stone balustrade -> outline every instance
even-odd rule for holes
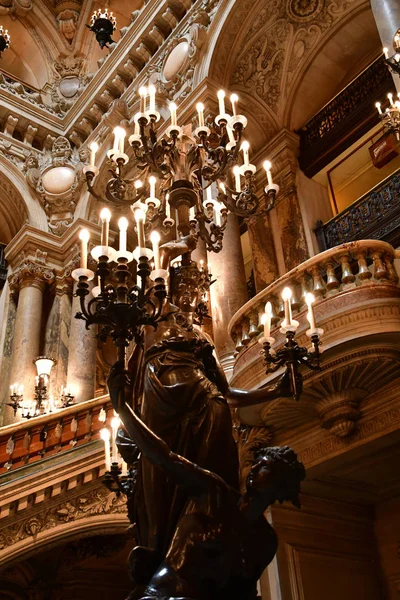
[[[85,444],[100,438],[100,430],[109,423],[113,415],[113,410],[108,396],[102,396],[55,412],[0,428],[0,475],[21,467]],[[99,420],[99,416],[107,420]]]
[[[276,339],[276,346],[282,345],[285,339],[278,329],[284,312],[281,294],[284,287],[289,286],[293,292],[291,303],[294,318],[301,322],[297,334],[299,343],[310,344],[305,332],[308,327],[306,316],[307,309],[304,298],[307,292],[312,292],[316,299],[314,306],[317,326],[324,328],[323,345],[325,349],[342,341],[351,339],[353,335],[361,335],[365,325],[365,333],[369,329],[371,334],[382,330],[383,324],[378,308],[384,306],[392,316],[388,315],[387,324],[387,331],[397,330],[392,323],[393,318],[400,310],[400,292],[397,273],[394,265],[395,251],[389,243],[372,240],[362,240],[338,246],[314,256],[286,274],[259,293],[242,307],[233,317],[229,324],[229,332],[234,341],[238,355],[235,362],[233,384],[245,387],[262,384],[260,369],[259,345],[254,343],[262,335],[263,329],[261,319],[267,301],[272,302],[273,312],[271,335]],[[367,326],[362,322],[357,324],[357,312],[365,317],[365,313],[359,310],[368,308],[371,313],[371,321],[375,322],[375,326],[369,322]],[[257,376],[248,368],[258,362]],[[334,323],[334,317],[341,315],[342,323]]]

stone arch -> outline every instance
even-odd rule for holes
[[[373,60],[381,54],[381,44],[373,15],[369,3],[365,2],[355,8],[328,30],[327,35],[321,36],[313,50],[301,66],[291,83],[288,92],[283,121],[285,128],[297,130],[333,97],[339,92]],[[301,52],[300,30],[297,39],[293,41],[293,48]],[[348,65],[355,65],[351,70]]]
[[[22,174],[15,165],[10,164],[7,160],[0,156],[0,241],[5,243],[9,242],[25,223],[27,223],[41,230],[47,230],[47,221],[45,213],[38,200],[33,198],[29,188]]]
[[[101,514],[90,516],[77,520],[73,520],[67,523],[47,524],[36,534],[17,540],[10,539],[5,541],[9,543],[0,547],[0,564],[4,567],[14,563],[20,560],[24,560],[44,549],[48,550],[59,545],[77,540],[86,537],[92,537],[98,535],[107,535],[125,533],[129,524],[126,513],[111,514]],[[21,527],[28,527],[32,521],[27,518],[27,522],[20,523]]]

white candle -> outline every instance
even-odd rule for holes
[[[385,56],[386,59],[390,58],[389,57],[389,55],[388,48],[384,47],[386,48],[383,48],[383,52]]]
[[[244,164],[246,167],[249,166],[249,142],[245,141],[244,141],[241,146],[241,149],[243,153]]]
[[[14,388],[16,387],[15,385],[11,385],[10,387],[11,395],[15,394],[14,393]]]
[[[290,326],[292,322],[292,318],[290,300],[292,296],[292,290],[288,287],[287,287],[283,289],[282,294],[282,298],[284,302],[285,318],[285,324],[286,326]]]
[[[173,102],[169,104],[169,108],[171,116],[171,126],[177,127],[177,105]]]
[[[100,213],[100,217],[102,222],[101,241],[101,245],[104,246],[108,246],[109,238],[109,225],[111,217],[111,213],[109,209],[104,207]]]
[[[225,183],[220,182],[219,185],[219,187],[222,192],[222,193],[226,195],[226,188],[224,184]]]
[[[119,138],[119,142],[118,149],[120,154],[123,154],[124,152],[125,139],[126,135],[126,131],[122,128],[120,128]]]
[[[157,231],[153,231],[151,234],[150,239],[152,243],[153,252],[154,256],[154,261],[155,269],[160,269],[160,253],[159,251],[160,235]]]
[[[121,135],[123,135],[126,133],[125,132],[121,127],[117,126],[118,127],[115,127],[113,131],[114,135],[114,143],[113,148],[114,152],[118,152],[119,150],[119,142]]]
[[[119,251],[122,252],[126,252],[127,248],[127,235],[128,221],[125,217],[121,217],[118,222],[119,230]]]
[[[149,97],[149,113],[151,114],[155,114],[156,110],[155,99],[156,93],[156,89],[154,85],[149,85],[148,89]]]
[[[198,113],[199,128],[200,127],[204,127],[205,122],[204,121],[204,104],[202,103],[197,103],[196,105],[196,109]]]
[[[149,176],[150,192],[150,198],[155,198],[156,196],[156,191],[155,193],[156,185],[156,177],[152,176],[150,178]]]
[[[147,88],[143,86],[139,88],[140,102],[140,111],[141,113],[145,113],[146,111],[146,104]]]
[[[263,166],[266,172],[269,186],[273,185],[272,175],[271,172],[271,168],[272,166],[270,161],[265,161],[263,164]]]
[[[118,461],[118,454],[117,449],[116,438],[118,430],[120,424],[120,420],[118,416],[116,416],[112,418],[111,423],[112,431],[111,444],[112,454],[111,458],[112,462],[113,463]]]
[[[233,171],[235,179],[235,191],[239,193],[241,190],[240,168],[240,167],[236,165],[233,169]]]
[[[127,476],[128,472],[128,465],[121,457],[121,475],[123,476]]]
[[[89,147],[90,151],[90,166],[95,166],[95,160],[96,154],[99,148],[99,146],[96,142],[92,142]]]
[[[270,336],[271,329],[272,311],[272,306],[271,302],[267,302],[265,306],[265,314],[266,316],[264,324],[264,334],[265,338],[269,338]]]
[[[236,105],[239,99],[237,95],[236,94],[232,94],[230,98],[232,106],[232,108],[233,116],[237,116]]]
[[[393,95],[392,93],[388,93],[388,95],[387,96],[390,102],[391,106],[393,106]]]
[[[219,116],[224,116],[225,114],[225,104],[224,100],[225,98],[225,94],[224,90],[219,90],[217,94],[219,102]]]
[[[215,207],[214,213],[215,217],[215,223],[217,226],[221,226],[222,222],[221,217],[221,203],[220,205],[219,201]]]
[[[307,293],[305,296],[305,301],[307,305],[308,309],[307,318],[310,324],[310,328],[311,330],[316,329],[315,317],[312,305],[315,300],[315,296],[311,293]]]
[[[189,213],[189,219],[190,221],[194,221],[195,219],[195,208],[194,206],[190,208]]]
[[[171,217],[171,213],[169,201],[169,195],[167,192],[166,197],[165,206],[166,216],[166,217],[170,219]]]
[[[139,248],[145,248],[145,238],[144,227],[145,215],[144,211],[140,209],[136,209],[134,213],[134,217],[137,224],[138,244]]]
[[[90,232],[86,229],[82,229],[79,234],[79,238],[81,241],[81,247],[80,268],[82,269],[86,269],[87,267],[88,245],[88,243],[90,236]]]
[[[379,114],[381,115],[382,113],[381,107],[381,103],[380,102],[376,102],[375,106],[376,106],[377,109]]]
[[[105,455],[105,465],[106,471],[110,471],[111,467],[110,445],[110,433],[108,429],[104,428],[100,430],[100,436],[103,441],[104,441]]]
[[[213,203],[211,202],[213,202],[211,186],[208,186],[206,190],[206,201]]]

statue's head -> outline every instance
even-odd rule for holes
[[[202,303],[202,296],[208,290],[210,283],[209,281],[210,277],[207,272],[199,269],[196,262],[189,259],[183,259],[179,266],[171,267],[171,291],[172,301],[183,313],[193,313],[198,311],[199,307]]]
[[[271,505],[276,501],[291,501],[295,507],[300,507],[299,493],[300,491],[300,483],[305,477],[305,469],[303,464],[298,460],[295,452],[288,446],[282,447],[269,447],[259,450],[252,466],[246,480],[247,495],[251,498],[256,496],[261,499],[265,500],[265,507]]]

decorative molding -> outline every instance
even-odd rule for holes
[[[17,294],[25,287],[36,287],[43,291],[47,284],[53,283],[55,276],[54,271],[46,266],[45,263],[47,254],[37,250],[36,258],[35,262],[29,258],[22,256],[20,264],[18,268],[9,278],[9,283],[11,294]]]

